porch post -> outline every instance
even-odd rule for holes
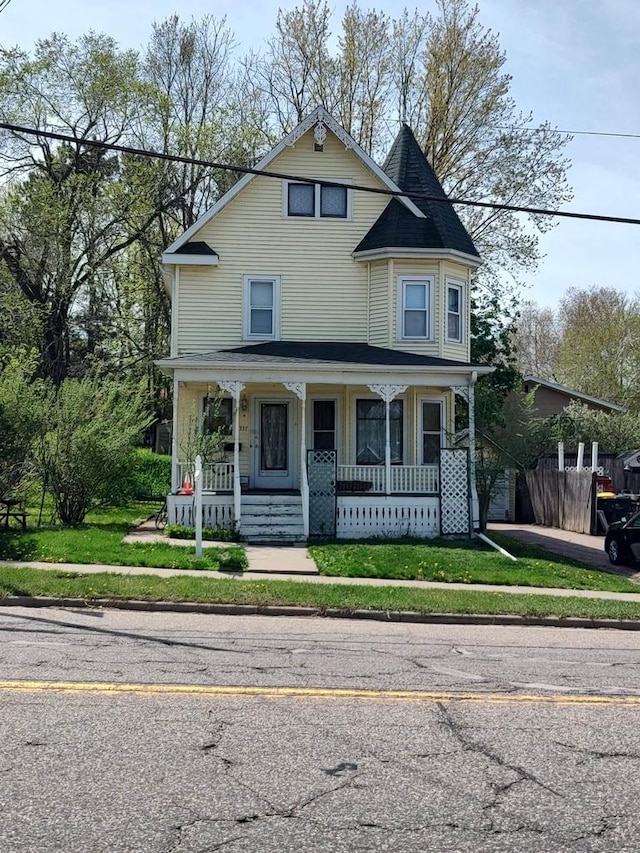
[[[234,519],[236,530],[239,531],[241,519],[241,493],[240,478],[239,445],[240,396],[245,387],[244,383],[237,381],[219,381],[218,385],[220,389],[230,394],[234,401],[234,415],[233,420],[234,432]]]
[[[479,501],[477,492],[476,477],[476,445],[475,414],[475,385],[477,378],[477,372],[473,371],[470,376],[468,390],[469,424],[470,477],[471,485],[471,511],[472,527],[474,531],[480,529],[479,506]]]
[[[178,456],[178,409],[179,387],[179,381],[177,380],[174,371],[173,382],[172,435],[171,440],[172,445],[171,492],[175,494],[180,486],[180,480],[178,467],[179,463]]]
[[[306,461],[306,383],[302,382],[284,382],[284,386],[295,394],[301,402],[301,409],[300,430],[301,434],[300,449],[300,480],[302,504],[304,537],[308,539],[309,531],[309,494]]]
[[[404,385],[378,384],[369,384],[368,386],[371,391],[381,397],[385,404],[385,494],[389,496],[392,492],[391,471],[390,421],[390,402],[397,396],[405,392],[408,386]]]

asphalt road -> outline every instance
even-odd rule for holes
[[[640,846],[640,734],[640,636],[634,632],[386,624],[315,619],[193,616],[6,608],[0,611],[0,852],[208,853],[212,851],[542,851],[637,851]]]

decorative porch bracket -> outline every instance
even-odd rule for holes
[[[301,401],[300,450],[300,473],[303,521],[304,536],[308,539],[309,533],[309,489],[306,462],[306,383],[298,381],[283,382],[284,387],[295,395]]]
[[[476,481],[476,446],[475,437],[476,433],[475,426],[475,383],[477,379],[477,374],[474,370],[470,377],[469,384],[462,386],[451,386],[451,390],[468,404],[469,428],[469,458],[470,480],[471,508],[471,514],[472,526],[474,530],[479,529],[480,522],[479,515],[479,504]]]
[[[245,387],[244,383],[236,380],[230,380],[224,381],[220,380],[218,383],[219,388],[230,395],[234,402],[234,415],[233,419],[234,431],[234,518],[236,530],[239,531],[241,519],[241,492],[240,477],[239,444],[240,396]]]
[[[385,494],[389,496],[391,487],[391,456],[390,433],[390,403],[399,395],[405,392],[409,386],[405,385],[382,384],[369,384],[368,388],[385,402]]]

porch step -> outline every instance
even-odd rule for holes
[[[244,541],[264,543],[290,543],[305,541],[302,511],[302,501],[300,495],[242,495],[240,535]]]

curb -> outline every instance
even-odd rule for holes
[[[409,611],[344,610],[337,608],[323,608],[295,606],[223,604],[199,602],[150,601],[112,598],[95,599],[18,596],[0,598],[0,607],[19,606],[37,608],[58,607],[76,609],[112,609],[162,613],[166,612],[245,616],[258,615],[265,616],[316,617],[424,624],[479,625],[494,626],[535,626],[548,627],[640,631],[640,620],[591,619],[582,617],[534,617],[510,615],[436,613],[424,613]]]

